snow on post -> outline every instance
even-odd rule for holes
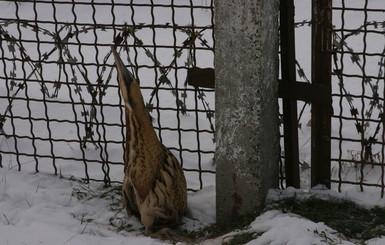
[[[278,186],[279,139],[277,89],[278,83],[278,0],[243,0],[227,1],[215,0],[215,37],[216,41],[215,56],[216,104],[216,154],[215,159],[217,168],[216,177],[216,200],[217,222],[222,223],[235,220],[240,216],[250,214],[263,205],[268,189]]]

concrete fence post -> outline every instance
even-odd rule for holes
[[[235,220],[240,216],[250,214],[264,205],[267,192],[269,188],[278,187],[279,134],[278,115],[278,35],[279,0],[235,0],[231,1],[215,0],[215,33],[216,45],[215,49],[216,111],[216,151],[215,160],[217,168],[216,173],[216,192],[217,222],[222,223]]]

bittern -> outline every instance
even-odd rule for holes
[[[122,190],[123,203],[129,216],[134,215],[139,216],[145,228],[145,232],[149,235],[153,234],[153,226],[165,226],[178,223],[187,210],[187,191],[186,182],[182,167],[176,158],[159,140],[153,127],[149,113],[144,103],[140,87],[137,80],[130,71],[127,70],[114,47],[111,48],[115,59],[115,64],[118,74],[118,82],[120,87],[121,95],[125,104],[126,122],[126,134],[125,171]]]

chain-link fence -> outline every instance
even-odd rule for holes
[[[295,0],[295,19],[291,15],[291,28],[295,28],[295,36],[296,60],[291,62],[291,72],[295,71],[297,82],[281,89],[284,98],[294,101],[301,100],[295,112],[297,120],[291,123],[298,129],[298,138],[283,142],[289,134],[283,133],[281,143],[283,152],[281,168],[281,187],[288,185],[306,187],[321,183],[328,185],[340,191],[353,189],[360,190],[371,188],[379,190],[383,197],[385,187],[384,148],[384,118],[385,77],[384,73],[385,59],[385,9],[381,1],[368,0],[352,1],[341,0],[313,1]],[[314,113],[329,107],[333,109],[319,117],[315,117]],[[281,34],[281,43],[294,41],[289,38]],[[282,112],[283,122],[291,119]],[[281,19],[281,23],[287,28],[289,22]],[[285,146],[285,144],[297,145],[297,149]],[[283,84],[288,81],[282,71]],[[326,95],[324,89],[330,88],[331,92]],[[317,81],[327,83],[319,85]],[[283,52],[280,56],[288,54]],[[290,164],[286,164],[289,159]]]
[[[116,45],[123,59],[140,81],[146,103],[154,120],[154,125],[162,142],[180,159],[186,172],[189,188],[195,190],[214,183],[214,89],[192,86],[197,78],[195,74],[208,75],[196,68],[213,68],[214,44],[214,6],[211,0],[171,1],[44,1],[35,1],[1,1],[0,30],[0,163],[3,167],[70,175],[108,183],[121,181],[124,146],[124,112],[119,94],[113,60],[110,56],[110,45]],[[379,1],[367,0],[354,1],[334,0],[331,8],[333,29],[331,33],[333,43],[329,52],[333,65],[331,74],[333,107],[331,135],[331,183],[341,190],[345,187],[359,186],[362,191],[365,186],[385,189],[383,110],[384,93],[384,9]],[[310,106],[307,102],[321,102],[316,98],[310,99],[300,96],[306,103],[298,102],[299,149],[297,170],[301,179],[302,186],[309,186],[311,164],[310,147],[311,129]],[[294,21],[297,60],[290,62],[291,69],[295,69],[297,80],[312,84],[310,64],[311,56],[297,47],[310,49],[312,21],[310,14]],[[291,172],[285,169],[285,155],[281,167],[281,187]],[[307,4],[309,14],[311,10],[310,2],[295,0],[296,8],[304,12],[298,4]],[[287,91],[286,97],[296,89],[297,97],[301,89],[311,92],[305,85]]]
[[[382,196],[385,188],[384,177],[384,128],[385,118],[384,114],[385,78],[384,74],[385,64],[385,8],[382,2],[370,0],[352,1],[339,0],[333,2],[333,70],[332,76],[333,80],[333,109],[332,124],[335,128],[332,132],[332,179],[341,191],[346,184],[359,186],[362,191],[366,187],[380,187]]]
[[[187,74],[197,67],[213,67],[214,46],[213,29],[213,0],[172,1],[143,0],[139,1],[52,1],[36,0],[31,1],[0,1],[0,161],[3,167],[82,177],[87,180],[103,181],[108,183],[121,181],[123,176],[124,128],[124,110],[119,94],[113,58],[110,54],[110,46],[115,44],[123,60],[139,79],[146,104],[154,121],[160,140],[180,159],[185,171],[190,190],[200,190],[204,184],[213,184],[214,167],[213,160],[214,146],[214,90],[189,85]]]

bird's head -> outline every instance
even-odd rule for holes
[[[139,85],[137,79],[133,75],[124,65],[119,55],[116,51],[114,47],[111,47],[112,52],[115,59],[115,64],[118,74],[117,78],[122,96],[125,103],[126,108],[131,111],[139,109],[140,110],[145,110],[143,99]]]

